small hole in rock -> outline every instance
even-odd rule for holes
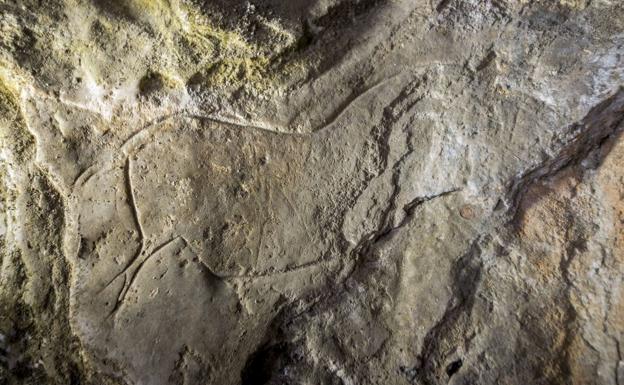
[[[163,76],[159,73],[150,71],[144,76],[140,79],[138,87],[139,87],[139,92],[143,95],[145,95],[161,90],[165,87],[165,80]]]
[[[457,359],[459,360],[454,361],[447,365],[446,370],[447,375],[450,377],[459,371],[460,368],[462,367],[463,363],[461,359]]]

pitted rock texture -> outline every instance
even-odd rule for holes
[[[104,0],[0,0],[0,113],[2,212],[0,227],[0,384],[190,385],[337,384],[624,384],[624,39],[624,3],[616,0],[298,0],[294,1]]]

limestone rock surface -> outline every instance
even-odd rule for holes
[[[0,384],[188,385],[549,384],[624,385],[624,111],[624,2],[615,0],[0,0]]]

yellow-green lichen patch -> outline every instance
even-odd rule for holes
[[[192,55],[199,58],[197,65],[197,72],[202,73],[205,85],[213,87],[224,86],[237,86],[246,83],[258,83],[265,77],[270,60],[263,52],[262,47],[247,41],[243,35],[236,31],[229,31],[216,26],[205,16],[201,14],[195,9],[187,7],[183,27],[179,32],[183,40],[188,41],[188,47],[193,50]],[[178,55],[185,56],[185,51],[178,51]]]
[[[159,72],[153,71],[149,71],[146,75],[141,78],[138,85],[140,94],[143,95],[148,95],[153,93],[159,91],[166,89],[173,89],[178,86],[178,82],[174,79]]]
[[[215,87],[224,86],[238,86],[244,83],[251,84],[255,88],[260,89],[264,88],[269,79],[267,72],[268,64],[268,59],[264,57],[258,57],[256,58],[235,58],[223,60],[212,65],[195,74],[189,81],[189,85],[203,85]]]
[[[270,65],[273,59],[296,43],[296,39],[275,21],[261,20],[267,35],[262,41],[250,41],[241,31],[222,28],[196,5],[188,2],[135,0],[136,3],[151,3],[142,9],[146,12],[168,15],[163,20],[169,20],[151,25],[166,44],[167,48],[166,53],[175,56],[167,64],[163,63],[169,70],[187,78],[200,73],[206,87],[236,87],[246,84],[258,89],[266,88],[275,77],[271,76]]]
[[[588,5],[588,1],[586,0],[559,0],[559,3],[564,6],[566,6],[572,9],[581,10],[585,9]]]
[[[34,139],[31,134],[27,131],[25,121],[22,115],[16,95],[17,84],[11,84],[11,79],[7,76],[9,72],[0,66],[0,143],[2,148],[9,149],[18,162],[22,162],[34,153]]]
[[[223,22],[224,18],[218,10],[209,4],[188,0],[94,0],[89,4],[68,0],[66,5],[67,25],[73,39],[54,39],[64,43],[53,45],[57,57],[64,57],[73,62],[74,71],[67,77],[72,78],[84,78],[90,76],[106,92],[119,88],[139,87],[138,94],[143,93],[147,81],[154,72],[176,81],[165,84],[163,91],[179,89],[187,83],[199,86],[206,91],[231,92],[243,86],[246,90],[260,92],[278,88],[294,75],[305,71],[306,63],[293,63],[284,58],[297,47],[299,39],[276,19],[271,19],[252,11],[243,17],[236,27]],[[51,34],[64,32],[52,27]],[[69,87],[81,87],[78,83]],[[63,55],[66,51],[72,56]]]

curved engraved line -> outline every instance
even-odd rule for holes
[[[126,195],[129,202],[129,205],[133,220],[138,232],[140,245],[139,249],[135,252],[134,256],[129,260],[121,271],[114,276],[100,292],[107,288],[111,284],[120,276],[126,272],[143,253],[145,249],[145,234],[141,222],[135,196],[131,175],[131,162],[130,157],[128,157],[124,168],[124,175],[126,191]]]
[[[277,270],[272,270],[268,269],[264,271],[248,274],[232,275],[222,276],[216,275],[225,280],[229,280],[246,279],[253,280],[270,277],[278,275],[283,275],[293,273],[310,268],[320,265],[324,262],[328,262],[332,260],[331,258],[322,257],[317,259],[307,262],[302,263],[297,265]]]
[[[198,253],[190,242],[182,236],[178,236],[198,259],[214,276],[223,280],[226,281],[242,279],[255,279],[290,273],[294,272],[315,266],[323,262],[329,261],[330,259],[323,257],[307,262],[277,270],[273,269],[266,269],[266,270],[250,274],[226,274],[215,272],[213,268],[208,265],[203,259],[199,257],[200,253]]]
[[[124,274],[124,283],[120,292],[117,298],[115,305],[109,314],[109,317],[114,316],[121,307],[124,302],[127,295],[137,278],[139,273],[147,261],[167,247],[177,241],[182,240],[186,245],[186,241],[180,236],[177,236],[165,242],[164,242],[153,249],[153,251],[142,260],[141,260],[136,268],[131,274],[129,281],[127,278],[127,274]]]
[[[147,123],[140,129],[134,132],[127,137],[117,151],[121,154],[128,156],[130,151],[139,146],[146,143],[139,139],[146,131],[148,136],[154,134],[151,130],[158,130],[161,125],[174,118],[185,118],[209,121],[215,123],[228,125],[239,128],[262,132],[269,134],[278,135],[300,137],[308,137],[321,133],[338,122],[351,105],[357,103],[360,99],[384,85],[404,74],[404,71],[383,79],[375,83],[354,97],[348,99],[346,103],[335,111],[326,119],[327,123],[308,133],[299,133],[267,128],[268,126],[255,122],[249,121],[242,119],[232,119],[214,114],[204,115],[191,112],[187,110],[182,110],[155,118]],[[85,184],[89,179],[103,171],[109,171],[120,158],[100,162],[96,162],[90,165],[77,176],[73,183],[71,190],[73,192],[76,188]],[[98,168],[98,170],[92,172],[92,168]],[[107,163],[112,163],[105,169]],[[137,141],[138,139],[140,143],[133,143]],[[99,167],[97,163],[101,163]]]
[[[224,124],[240,128],[245,128],[276,135],[292,136],[299,137],[307,137],[322,132],[335,124],[344,114],[350,107],[366,95],[374,91],[380,87],[402,75],[403,73],[399,73],[379,81],[369,87],[354,97],[350,98],[343,106],[326,118],[327,123],[308,133],[299,133],[273,129],[269,128],[265,125],[258,123],[241,119],[233,119],[214,114],[204,115],[190,112],[186,110],[182,110],[155,118],[147,123],[140,129],[132,133],[129,137],[125,139],[119,149],[123,153],[127,153],[128,147],[132,146],[132,142],[144,132],[154,128],[158,129],[160,125],[174,118],[187,118],[199,120],[205,120],[220,124]],[[84,183],[87,181],[80,181],[81,175],[97,165],[93,164],[88,167],[75,180],[74,185],[79,182]],[[135,147],[142,143],[138,143]]]
[[[186,248],[187,246],[196,257],[197,255],[188,241],[183,236],[176,236],[162,243],[153,249],[153,251],[143,259],[140,262],[131,274],[129,280],[127,274],[124,274],[124,281],[121,289],[117,296],[116,302],[113,308],[108,315],[107,318],[113,317],[117,314],[121,307],[125,302],[126,298],[137,278],[140,272],[147,262],[154,256],[177,241],[181,241]],[[211,267],[199,258],[201,264],[209,270],[214,275],[218,278],[225,280],[246,279],[256,279],[291,273],[316,266],[329,260],[325,258],[322,258],[295,266],[275,271],[267,271],[259,273],[246,275],[229,275],[215,274]]]
[[[321,132],[334,125],[348,111],[350,106],[356,103],[365,96],[404,74],[406,72],[399,72],[394,75],[384,78],[371,85],[356,95],[350,96],[335,110],[325,119],[325,124],[314,130],[311,132],[314,133]]]
[[[125,179],[126,193],[130,202],[130,207],[132,212],[132,216],[139,233],[139,236],[142,243],[145,238],[144,232],[143,228],[141,224],[140,216],[137,205],[137,202],[132,181],[131,170],[131,160],[128,156],[124,169],[125,175]]]
[[[124,284],[111,314],[115,313],[125,298],[129,289],[143,265],[150,257],[177,238],[172,239],[157,247],[145,258],[139,262],[138,266],[131,275],[131,280],[127,282],[127,273],[146,251],[145,242],[145,236],[140,219],[131,176],[131,162],[130,158],[138,147],[152,140],[153,136],[162,125],[169,120],[178,117],[210,121],[214,123],[225,124],[236,127],[250,129],[272,134],[290,136],[307,137],[318,133],[334,125],[342,116],[348,108],[369,93],[401,75],[402,72],[374,84],[356,96],[347,101],[345,105],[330,116],[327,124],[310,133],[289,133],[271,129],[243,120],[234,120],[216,115],[203,115],[182,111],[159,117],[149,122],[140,129],[130,135],[122,144],[119,149],[120,156],[106,161],[99,167],[97,162],[89,166],[75,178],[71,191],[73,195],[77,188],[83,186],[94,176],[100,173],[108,171],[115,167],[120,161],[125,161],[124,176],[127,196],[135,225],[139,234],[140,242],[140,247],[124,268],[111,279],[99,293],[107,288],[122,275],[125,275]],[[229,275],[217,274],[206,263],[201,261],[214,275],[223,279],[252,279],[293,272],[320,264],[327,259],[321,258],[316,260],[276,271],[267,270],[261,273],[238,275]],[[181,238],[188,247],[193,248],[185,239]],[[147,138],[141,138],[144,134]]]

